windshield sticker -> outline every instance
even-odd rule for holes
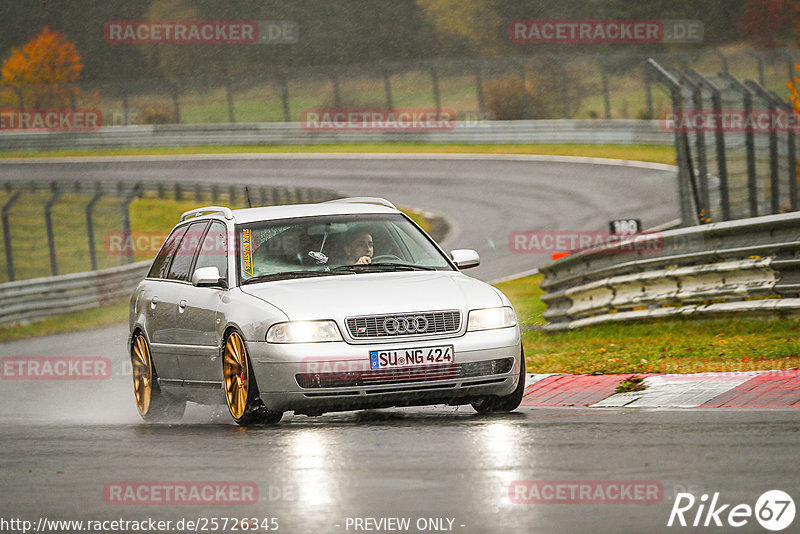
[[[251,233],[250,229],[246,228],[242,230],[242,242],[243,264],[243,271],[251,276],[254,276],[252,259],[251,240]]]

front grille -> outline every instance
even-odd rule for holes
[[[414,382],[423,382],[484,376],[508,373],[513,368],[514,358],[504,358],[494,360],[456,364],[442,364],[413,367],[404,367],[375,370],[317,373],[304,373],[295,375],[298,385],[302,388],[325,388],[365,386]]]
[[[411,336],[431,334],[450,333],[459,331],[461,324],[461,311],[454,310],[452,311],[428,312],[367,316],[347,318],[346,323],[349,332],[352,337],[358,339],[364,339],[386,337]]]

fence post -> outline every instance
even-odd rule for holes
[[[722,128],[716,128],[715,137],[717,163],[720,186],[720,199],[722,214],[722,220],[726,221],[730,219],[730,202],[728,182],[727,159],[724,136],[724,132]],[[722,110],[721,93],[716,87],[703,77],[694,71],[690,70],[687,74],[696,82],[707,89],[711,94],[713,110],[717,116],[721,116]]]
[[[521,84],[520,95],[522,111],[522,119],[530,119],[528,94],[526,84],[526,73],[523,59],[515,62],[514,63],[517,68],[517,73]]]
[[[569,103],[567,81],[566,70],[562,64],[558,63],[559,68],[560,72],[561,88],[561,92],[563,111],[563,116],[566,120],[570,118],[569,107]]]
[[[280,83],[281,87],[281,96],[283,111],[284,118],[284,122],[291,122],[290,106],[289,93],[287,75],[286,71],[281,70],[279,76]]]
[[[140,184],[136,183],[123,201],[122,210],[122,232],[123,236],[128,236],[132,235],[130,219],[130,205],[139,194],[140,188]],[[127,263],[132,263],[135,261],[134,248],[134,246],[127,247]],[[120,263],[122,258],[120,255]]]
[[[391,87],[391,83],[390,74],[388,69],[384,68],[381,70],[383,79],[386,98],[386,106],[388,110],[393,110],[394,108],[392,91]]]
[[[682,224],[686,226],[690,226],[699,224],[697,209],[693,209],[692,201],[693,197],[693,181],[689,162],[688,145],[680,128],[676,127],[674,133],[675,137],[676,157],[679,169],[679,177],[678,182]],[[681,85],[677,79],[652,59],[648,59],[646,65],[649,70],[670,92],[674,112],[678,117],[682,112]]]
[[[329,73],[333,89],[334,102],[334,106],[337,110],[342,108],[340,89],[339,80],[338,75],[335,70],[331,70]]]
[[[11,235],[10,229],[9,214],[10,210],[22,194],[22,191],[17,190],[3,206],[0,213],[2,219],[7,270],[9,281],[15,281],[15,273],[14,268]]]
[[[746,121],[745,134],[745,143],[748,178],[749,216],[752,217],[758,216],[757,182],[755,152],[755,147],[753,126],[751,121]],[[751,118],[753,109],[752,94],[749,89],[729,74],[723,74],[723,76],[729,83],[731,88],[735,89],[741,94],[743,99],[745,116]]]
[[[757,63],[758,72],[760,85],[765,86],[765,78],[763,57],[756,52],[751,50],[747,50],[746,53],[755,59]]]
[[[171,82],[173,105],[175,120],[175,124],[181,124],[182,121],[181,118],[179,100],[179,83],[176,79]]]
[[[478,104],[479,119],[483,119],[485,111],[485,100],[483,86],[482,68],[481,65],[480,60],[475,62],[474,67],[476,82],[476,93]]]
[[[601,64],[600,66],[601,74],[602,88],[604,100],[605,116],[606,119],[611,119],[611,113],[609,92],[608,81],[608,74],[605,66]]]
[[[650,75],[646,65],[645,64],[644,75],[644,81],[646,97],[647,113],[649,119],[654,119],[654,110],[653,105],[652,90],[650,82]]]
[[[122,94],[123,116],[123,125],[130,125],[130,112],[129,108],[128,95],[126,85],[123,85]]]
[[[695,135],[697,158],[697,167],[700,185],[698,209],[700,222],[701,224],[711,222],[707,164],[707,157],[705,147],[705,135],[703,128],[699,128]],[[701,86],[693,81],[690,77],[684,74],[680,77],[684,83],[692,92],[692,104],[694,107],[694,111],[702,113],[703,109],[703,99]]]
[[[770,167],[770,207],[773,214],[777,214],[780,210],[779,201],[779,171],[778,148],[778,141],[777,128],[774,120],[770,120],[769,141]],[[770,95],[766,89],[751,80],[745,80],[745,86],[749,89],[768,105],[771,117],[776,117],[778,110]]]
[[[722,63],[722,72],[726,73],[727,74],[729,72],[728,67],[728,61],[726,56],[717,49],[715,48],[711,51],[718,57],[719,57]]]
[[[97,184],[98,190],[86,206],[85,211],[87,227],[87,236],[88,240],[91,266],[91,270],[97,270],[98,268],[93,220],[93,209],[103,195],[98,182]],[[123,236],[123,243],[125,241],[126,236]]]
[[[51,184],[51,189],[53,193],[50,199],[45,206],[45,219],[51,270],[52,276],[57,276],[58,272],[54,234],[52,222],[52,209],[59,199],[60,199],[61,193],[55,183]]]
[[[438,76],[435,66],[431,65],[429,68],[432,80],[432,88],[436,111],[437,121],[440,115],[441,109],[441,99],[439,83]]]
[[[228,111],[228,117],[230,123],[235,123],[234,105],[230,77],[226,71],[225,78],[225,84],[226,96]]]

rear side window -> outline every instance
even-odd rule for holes
[[[170,263],[172,259],[174,252],[181,240],[187,230],[187,226],[183,226],[174,230],[166,240],[158,253],[148,274],[148,278],[158,278],[162,279],[166,278]]]
[[[174,254],[174,258],[169,268],[167,278],[173,280],[188,281],[191,267],[193,259],[202,239],[204,230],[207,225],[207,221],[203,221],[190,224]]]

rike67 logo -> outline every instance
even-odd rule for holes
[[[676,526],[687,527],[719,527],[726,526],[738,528],[751,523],[753,518],[765,529],[772,531],[782,531],[792,524],[795,517],[795,504],[791,496],[780,490],[769,490],[760,495],[753,506],[743,503],[735,505],[721,501],[719,492],[715,492],[709,502],[709,494],[702,494],[698,500],[692,493],[677,493],[667,524],[668,527]]]

